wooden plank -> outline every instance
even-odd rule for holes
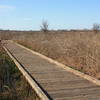
[[[56,82],[54,83],[59,82],[68,81],[72,81],[72,79],[64,78],[58,78],[52,79],[48,78],[50,79],[37,79],[38,81],[42,83],[45,83]],[[73,79],[73,81],[80,81],[77,79]],[[83,80],[82,78],[81,80]]]
[[[61,83],[62,82],[56,82],[42,83],[40,81],[40,85],[41,84],[43,88],[46,88],[44,89],[48,91],[55,90],[66,89],[70,89],[81,88],[92,87],[96,86],[94,84],[90,83],[89,82],[84,80],[85,81],[68,81],[70,82],[66,81]],[[100,88],[99,87],[99,89],[100,89]]]
[[[96,95],[100,96],[100,89],[97,87],[92,87],[88,88],[84,88],[70,89],[66,89],[54,91],[51,91],[49,92],[52,97],[57,98],[69,97],[82,96],[87,95],[91,95],[92,97],[92,95],[96,96],[94,95],[98,96]]]
[[[52,73],[47,73],[37,74],[33,72],[32,74],[31,72],[32,75],[39,79],[56,79],[57,78],[62,79],[60,78],[65,79],[63,78],[68,79],[74,79],[81,80],[83,79],[77,76],[74,76],[73,74],[65,72],[58,72],[57,74],[57,72],[50,74]]]
[[[81,96],[69,97],[57,98],[54,99],[56,100],[100,100],[100,94],[99,96],[97,95],[93,96],[95,95],[85,95]]]

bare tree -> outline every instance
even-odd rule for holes
[[[45,21],[47,20],[43,21],[41,26],[40,26],[42,31],[44,32],[48,32],[48,27],[49,25],[47,21]]]
[[[93,23],[93,31],[96,33],[98,33],[100,29],[100,24],[95,23],[94,25]]]

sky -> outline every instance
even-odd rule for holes
[[[49,29],[88,29],[86,28],[90,29],[94,23],[100,23],[100,0],[0,0],[0,29],[20,30],[39,30],[42,22],[46,20],[47,21],[49,25]]]

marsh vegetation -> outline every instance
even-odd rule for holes
[[[33,89],[31,87],[23,76],[18,69],[14,63],[7,54],[2,47],[1,43],[0,46],[0,100],[33,100],[37,98],[37,96]]]

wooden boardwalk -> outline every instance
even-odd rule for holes
[[[7,52],[12,59],[13,59],[15,63],[18,67],[19,69],[25,77],[29,83],[33,88],[42,100],[100,100],[100,85],[99,87],[100,82],[98,80],[92,79],[93,78],[89,77],[91,79],[87,80],[83,77],[78,76],[77,74],[75,76],[75,72],[73,72],[65,70],[62,66],[58,65],[51,60],[50,62],[47,58],[47,61],[43,55],[43,57],[38,55],[36,52],[36,54],[13,42],[9,41],[7,41],[4,47]],[[93,82],[89,82],[92,80],[93,80]],[[97,83],[97,84],[94,83],[98,82]],[[77,73],[77,70],[76,72]]]

